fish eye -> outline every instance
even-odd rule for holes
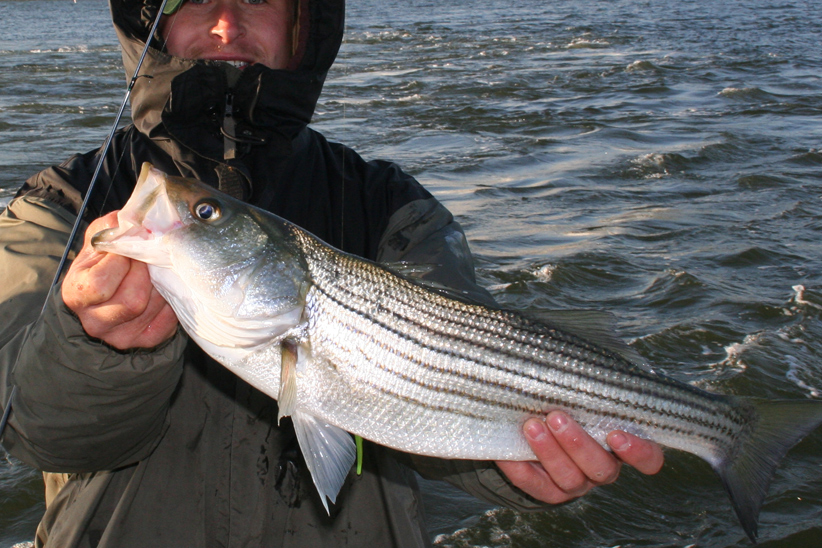
[[[194,205],[193,212],[195,217],[202,221],[211,222],[218,220],[221,216],[221,209],[218,203],[208,200],[204,200]]]

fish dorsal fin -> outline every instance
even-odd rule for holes
[[[441,265],[429,263],[399,262],[379,263],[393,273],[431,291],[450,299],[456,300],[469,305],[493,306],[493,298],[482,290],[467,290],[450,287],[437,280],[426,278],[428,274],[442,267]]]
[[[404,261],[393,261],[395,262],[380,263],[386,268],[404,277],[413,279],[423,283],[426,281],[421,277],[435,270],[439,266],[435,264],[425,263],[415,263]]]
[[[529,311],[524,315],[542,324],[569,333],[586,340],[621,357],[636,366],[651,372],[650,367],[643,357],[634,349],[617,336],[615,328],[616,320],[613,314],[599,310],[542,310],[538,311]]]
[[[341,488],[356,459],[356,445],[351,435],[343,430],[318,419],[312,415],[297,410],[291,415],[300,448],[326,511],[331,515],[326,498],[334,504]]]
[[[651,371],[651,367],[641,355],[617,336],[615,327],[616,323],[614,315],[608,312],[599,310],[539,310],[526,312],[523,315],[544,325],[562,330],[588,340],[596,345],[621,357],[637,367]],[[471,304],[487,305],[487,303],[479,302],[467,293],[446,286],[436,281],[422,277],[438,267],[434,264],[421,264],[398,261],[383,264],[386,268],[448,298]]]

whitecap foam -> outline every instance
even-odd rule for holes
[[[746,335],[742,342],[733,343],[724,347],[726,357],[720,361],[709,365],[712,370],[730,370],[736,372],[744,372],[748,366],[743,360],[742,356],[745,351],[759,344],[760,334],[754,334],[752,335]]]
[[[594,49],[601,48],[606,48],[611,45],[608,41],[600,39],[595,39],[575,38],[569,43],[564,47],[567,49],[579,49],[590,48]]]
[[[652,71],[656,71],[657,67],[649,61],[645,60],[638,60],[629,64],[626,68],[626,72],[635,72]]]
[[[796,304],[802,306],[806,306],[817,309],[822,310],[822,306],[813,302],[807,300],[805,297],[806,288],[802,285],[795,285],[791,288],[796,292],[792,300]]]
[[[726,87],[717,94],[722,97],[745,99],[750,99],[763,100],[771,98],[771,94],[757,87],[746,87],[742,88],[734,87]]]
[[[784,375],[787,379],[798,387],[808,392],[808,395],[812,397],[820,397],[822,394],[822,389],[809,384],[802,378],[814,378],[814,372],[810,371],[808,366],[792,355],[786,354],[784,358],[788,365],[788,369]]]
[[[545,282],[550,282],[555,271],[557,267],[553,264],[547,264],[537,269],[533,274],[538,281]]]

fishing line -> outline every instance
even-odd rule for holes
[[[120,167],[127,151],[125,146],[117,159],[116,165],[112,177],[105,195],[102,200],[101,204],[101,208],[105,206],[113,186]],[[136,81],[138,72],[147,52],[145,47],[139,61],[131,81],[131,85],[127,91],[127,94],[130,94],[131,88]],[[176,17],[170,17],[168,20],[169,25],[165,32],[165,36],[170,36],[176,23]],[[153,39],[160,37],[155,35],[157,27],[158,28],[157,19],[152,27],[148,37],[147,44]],[[174,6],[173,3],[169,13],[164,13],[164,6],[167,2],[163,2],[160,7],[162,8],[159,13],[170,16],[178,10],[180,6]],[[118,117],[118,124],[123,113],[122,111],[128,98],[127,95]],[[150,79],[153,78],[148,75],[143,75],[139,77]],[[165,38],[163,38],[163,46],[164,48]],[[2,430],[0,430],[0,435],[2,434]],[[58,273],[61,271],[58,268]]]
[[[84,213],[87,208],[112,141],[116,133],[136,81],[141,77],[152,78],[146,75],[141,76],[139,73],[151,43],[157,30],[168,0],[162,0],[131,79],[128,86],[112,127],[102,147],[99,159],[83,200],[78,210],[76,219],[71,231],[53,279],[37,320],[43,317],[49,301],[58,282],[82,222]],[[17,391],[17,385],[12,385],[0,424],[0,439],[2,439],[11,411],[14,397]],[[18,363],[25,341],[19,347],[15,368]]]
[[[345,164],[346,154],[343,150],[341,170],[342,174],[341,189],[341,205],[340,248],[343,249],[344,243],[345,217],[345,184],[346,180],[345,171]],[[343,112],[343,123],[346,120],[346,93],[347,89],[344,85],[342,98]],[[341,47],[345,45],[347,36],[347,30],[348,18],[345,16],[344,23]],[[347,68],[347,64],[343,70],[344,76],[348,76],[345,73]],[[344,77],[342,81],[346,81]],[[345,122],[342,126],[345,127]]]
[[[340,248],[344,249],[345,211],[345,203],[346,177],[345,173],[346,163],[346,154],[343,150],[341,165],[342,180],[341,183],[341,210],[340,233]],[[358,477],[362,475],[364,455],[363,438],[355,433],[354,438],[356,450],[356,473]],[[345,123],[347,111],[346,112],[347,103],[346,99],[347,87],[343,85],[342,101],[343,113],[342,117]],[[348,32],[348,18],[346,17],[344,21],[343,33],[341,47],[346,44]],[[343,69],[343,82],[346,81],[345,76],[347,76],[348,66],[346,63]]]

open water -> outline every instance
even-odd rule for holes
[[[347,37],[315,117],[314,127],[369,157],[394,159],[425,183],[458,217],[471,240],[480,278],[503,304],[520,309],[601,308],[614,312],[621,335],[660,370],[709,390],[768,398],[822,398],[822,11],[815,0],[513,0],[350,0]],[[125,88],[117,45],[102,0],[0,0],[0,205],[4,205],[27,176],[76,152],[98,147],[105,138]],[[649,479],[626,469],[617,483],[555,510],[529,515],[484,507],[438,486],[428,486],[432,533],[441,547],[749,547],[719,483],[705,462],[671,451],[663,472]],[[790,453],[774,480],[761,517],[761,548],[822,547],[822,430],[811,435]],[[39,475],[4,455],[0,459],[0,548],[31,539],[42,508]]]

